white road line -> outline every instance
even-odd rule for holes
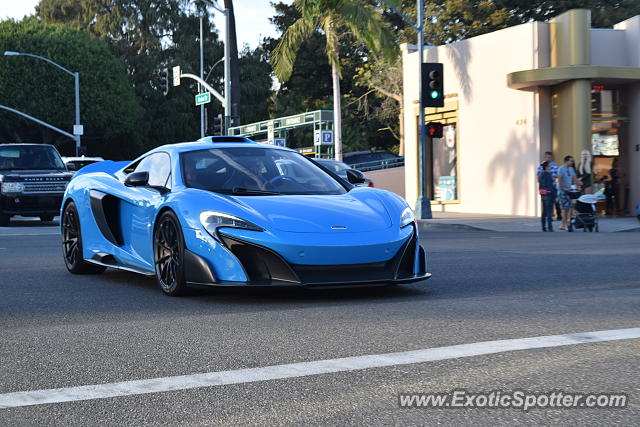
[[[55,230],[57,231],[41,231],[37,232],[21,233],[0,233],[0,237],[11,236],[34,236],[55,235],[60,235],[60,230]]]
[[[290,378],[410,364],[530,349],[545,348],[590,343],[640,338],[640,328],[630,328],[525,338],[500,340],[383,354],[358,356],[253,368],[129,381],[114,383],[8,393],[0,394],[0,408],[5,408],[106,398],[171,391]]]

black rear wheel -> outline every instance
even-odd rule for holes
[[[4,227],[9,226],[10,220],[10,216],[5,214],[0,214],[0,226]]]
[[[83,258],[82,239],[79,217],[75,204],[70,201],[65,208],[62,217],[62,247],[65,264],[68,270],[74,274],[93,274],[102,273],[106,267],[86,262]]]
[[[163,213],[157,223],[154,233],[154,257],[156,277],[159,286],[164,293],[171,296],[176,296],[183,295],[187,289],[184,270],[184,240],[179,221],[173,212],[168,211]]]

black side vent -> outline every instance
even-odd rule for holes
[[[300,283],[300,280],[287,262],[274,252],[260,246],[232,238],[221,234],[222,239],[225,245],[238,259],[243,266],[251,282],[261,283],[278,282]]]
[[[90,193],[91,208],[98,227],[105,238],[117,246],[121,246],[123,242],[120,226],[120,201],[117,197],[95,190],[91,190]]]

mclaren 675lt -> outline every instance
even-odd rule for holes
[[[89,165],[78,171],[67,187],[61,206],[61,228],[64,263],[72,274],[102,273],[108,266],[155,277],[162,291],[170,295],[180,295],[190,286],[361,286],[406,283],[427,279],[425,250],[419,244],[418,229],[411,209],[401,197],[385,190],[356,186],[365,181],[362,173],[350,169],[345,180],[321,165],[291,149],[257,143],[242,137],[208,137],[195,142],[165,145],[148,152],[132,162],[105,161]]]

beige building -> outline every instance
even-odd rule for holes
[[[590,29],[590,10],[576,9],[567,12],[547,22],[531,22],[447,45],[427,48],[424,61],[444,63],[445,108],[426,108],[426,121],[445,122],[444,137],[428,143],[429,162],[427,166],[433,211],[440,211],[534,216],[541,212],[535,170],[545,151],[553,151],[556,162],[561,163],[564,156],[570,154],[578,160],[582,149],[589,149],[594,156],[595,193],[603,191],[604,183],[616,168],[619,178],[616,192],[619,211],[632,210],[640,200],[640,15],[617,24],[613,29]],[[414,46],[403,45],[404,114],[405,128],[405,197],[412,205],[418,196],[417,129],[418,106],[417,53]]]

